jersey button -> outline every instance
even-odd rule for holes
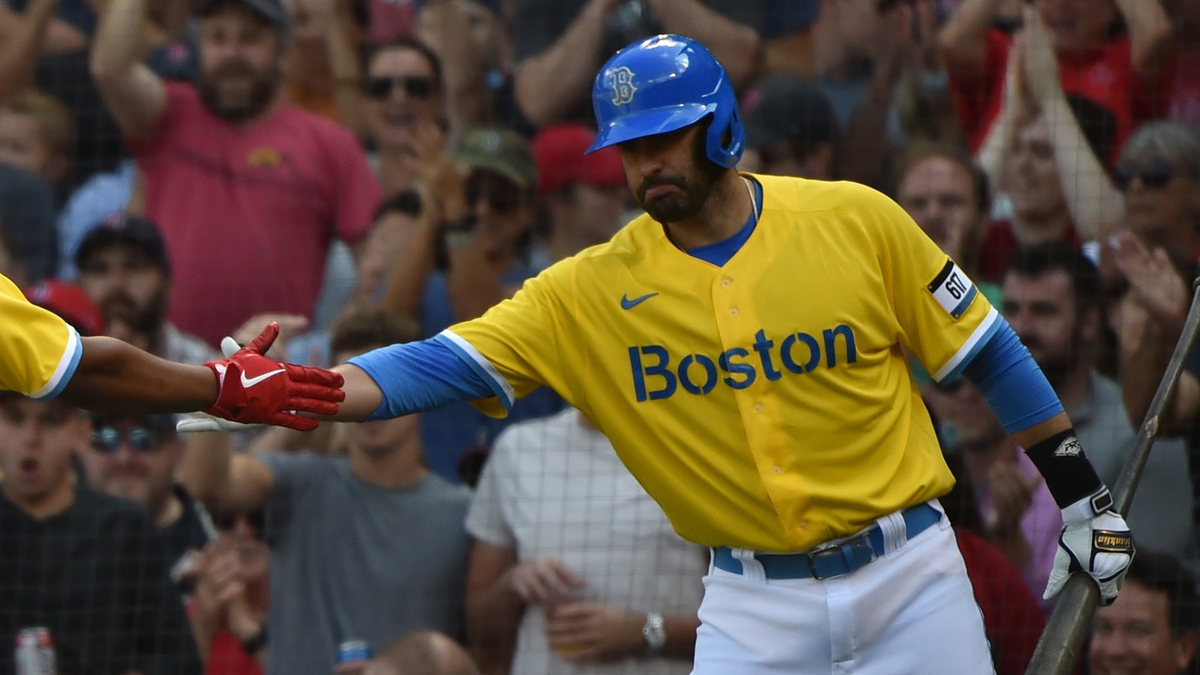
[[[722,287],[729,287],[732,283],[732,279],[731,279],[727,277],[721,280],[721,283]]]
[[[728,311],[729,316],[734,317],[738,316],[738,309],[735,307],[731,307]]]
[[[780,475],[782,472],[782,467],[776,464],[772,467],[772,471],[774,475]]]
[[[764,408],[763,404],[759,403],[758,403],[753,406],[753,411],[756,413],[762,413]]]

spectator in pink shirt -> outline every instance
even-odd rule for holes
[[[354,245],[367,231],[382,193],[354,136],[335,123],[282,102],[280,87],[288,32],[286,12],[278,0],[205,0],[199,7],[201,22],[199,77],[196,85],[165,82],[137,59],[146,0],[112,0],[102,18],[91,58],[92,74],[145,177],[145,214],[161,227],[174,273],[169,319],[181,329],[215,343],[253,315],[269,310],[311,316],[319,290],[327,251],[334,237]]]

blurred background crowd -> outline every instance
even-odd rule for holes
[[[595,137],[589,97],[597,68],[622,45],[663,31],[684,34],[708,45],[738,89],[747,136],[741,171],[866,183],[889,194],[970,275],[1023,339],[1057,391],[1102,479],[1115,483],[1181,330],[1200,256],[1200,0],[4,0],[0,5],[0,271],[84,334],[114,336],[171,360],[197,364],[213,359],[225,334],[247,343],[271,319],[283,326],[277,357],[325,367],[379,346],[422,339],[487,310],[554,262],[604,241],[636,214],[617,149],[583,154]],[[171,416],[101,416],[0,392],[0,675],[15,671],[5,651],[23,628],[47,628],[63,675],[247,674],[689,673],[708,551],[682,541],[591,424],[551,391],[538,390],[497,421],[462,403],[414,417],[294,432],[176,435]],[[959,486],[946,497],[1001,675],[1023,673],[1052,604],[1042,601],[1062,517],[1036,471],[969,382],[938,383],[913,364]],[[1079,673],[1191,673],[1200,619],[1196,588],[1200,469],[1200,348],[1190,354],[1128,517],[1140,550],[1116,605],[1098,610]]]

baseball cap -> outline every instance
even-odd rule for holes
[[[102,249],[119,244],[132,244],[142,251],[169,276],[170,270],[165,244],[157,227],[151,222],[143,218],[122,212],[112,214],[88,232],[80,244],[75,256],[76,267],[82,269],[90,256]]]
[[[105,319],[101,311],[83,290],[73,284],[52,279],[42,281],[26,289],[24,293],[31,303],[54,313],[70,324],[83,336],[103,335],[105,327]]]
[[[758,100],[744,117],[746,145],[751,148],[760,148],[780,140],[803,140],[832,143],[839,135],[838,124],[834,109],[827,96],[817,87],[801,78],[786,76],[777,76],[764,79],[757,88]]]
[[[543,195],[553,194],[573,184],[580,183],[605,188],[625,185],[626,179],[619,151],[614,147],[606,147],[590,154],[584,154],[595,140],[597,134],[581,124],[562,124],[545,128],[535,135],[531,142],[533,154],[536,159],[539,193]]]
[[[537,166],[529,142],[517,132],[506,129],[476,127],[464,133],[453,146],[451,156],[460,167],[469,170],[485,169],[497,172],[516,183],[520,188],[529,188],[535,186],[537,179]]]
[[[239,5],[245,7],[275,26],[283,27],[288,25],[288,14],[280,0],[201,0],[196,10],[197,15],[203,17],[208,16],[226,7]]]

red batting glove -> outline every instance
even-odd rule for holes
[[[344,381],[341,374],[321,369],[282,363],[263,356],[280,333],[278,324],[272,321],[250,345],[242,348],[226,359],[205,363],[217,376],[219,391],[217,401],[204,413],[244,424],[270,424],[306,431],[317,428],[319,421],[295,414],[300,412],[323,415],[334,415],[346,393],[340,388]]]

